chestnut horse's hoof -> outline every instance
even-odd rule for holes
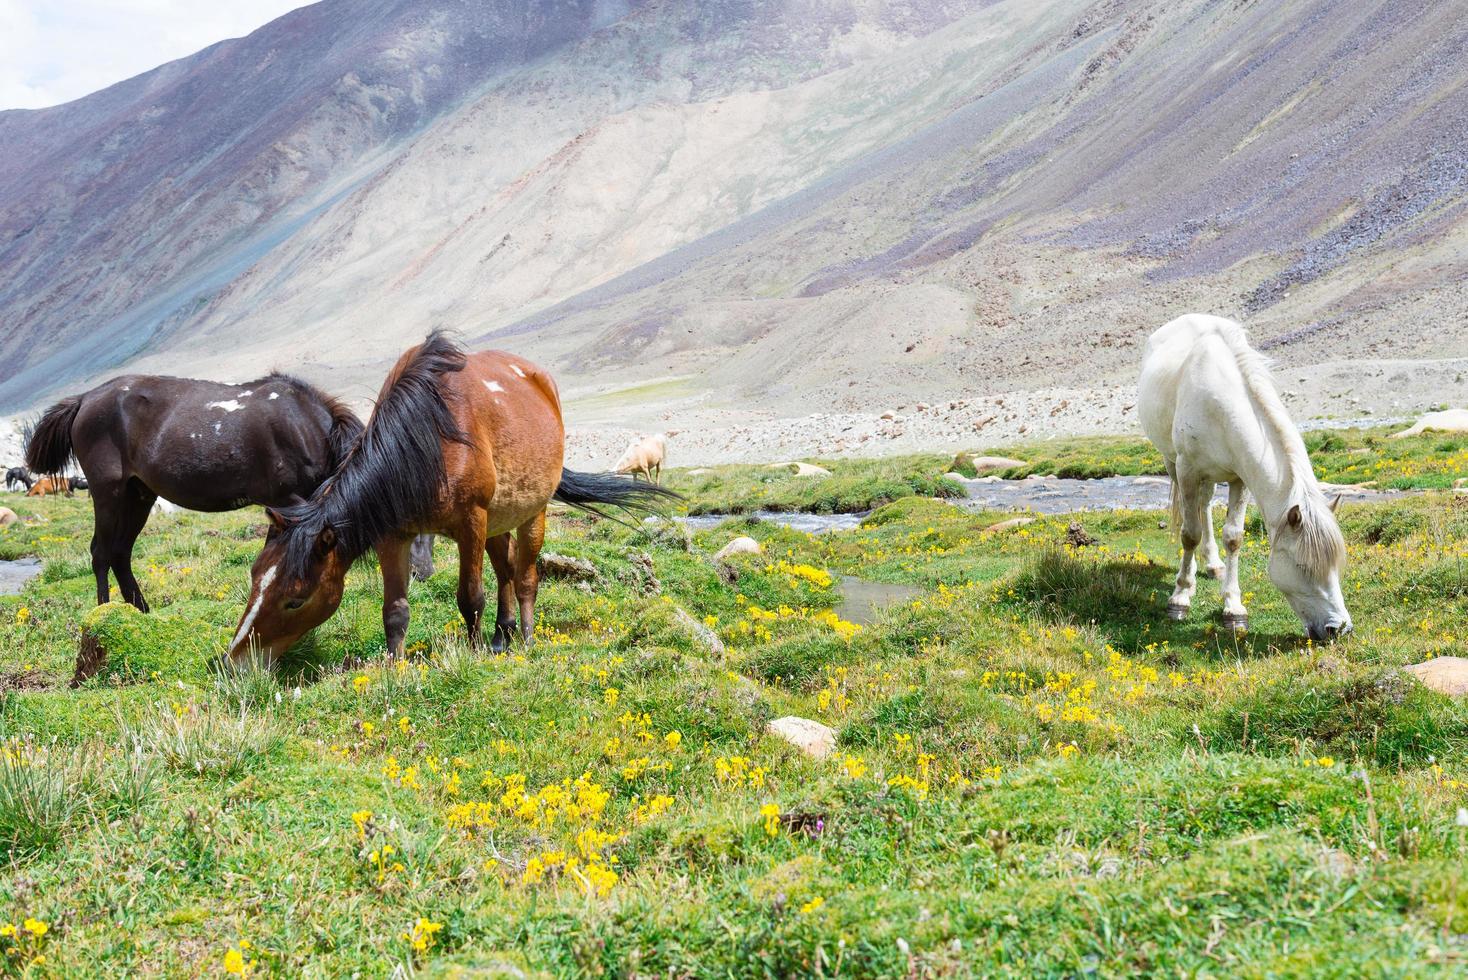
[[[1167,610],[1167,616],[1170,621],[1180,622],[1186,620],[1190,611],[1190,606],[1173,603],[1169,603]]]
[[[1229,614],[1227,613],[1223,615],[1223,624],[1225,628],[1236,634],[1242,634],[1247,632],[1248,628],[1248,618],[1247,614]]]

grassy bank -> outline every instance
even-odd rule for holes
[[[963,495],[960,487],[941,476],[955,460],[951,455],[919,454],[870,460],[809,460],[831,471],[830,477],[798,477],[785,468],[745,465],[667,471],[666,483],[688,496],[690,514],[747,514],[759,511],[829,513],[860,513],[909,495],[955,497]],[[1310,431],[1304,437],[1319,479],[1338,484],[1370,483],[1381,489],[1443,489],[1468,476],[1468,437],[1431,433],[1400,440],[1388,439],[1388,429]],[[1005,445],[975,445],[973,454],[1002,456],[1020,460],[1024,465],[991,471],[995,475],[1012,480],[1040,474],[1077,479],[1165,474],[1161,457],[1147,440],[1130,437],[1090,437]]]
[[[136,635],[150,667],[66,688],[86,616],[132,624],[125,610],[92,611],[86,499],[5,502],[41,522],[0,530],[0,554],[43,556],[47,571],[20,596],[0,598],[0,847],[3,968],[42,975],[217,974],[234,964],[261,974],[586,975],[690,976],[1159,973],[1331,974],[1366,964],[1383,976],[1468,969],[1468,844],[1456,814],[1468,801],[1468,707],[1403,680],[1400,665],[1462,650],[1468,613],[1468,511],[1446,495],[1342,508],[1352,559],[1345,587],[1358,631],[1333,647],[1313,647],[1264,575],[1265,547],[1252,527],[1242,577],[1254,629],[1241,639],[1219,630],[1216,584],[1203,581],[1192,620],[1176,625],[1162,617],[1177,548],[1151,512],[1082,517],[1095,546],[1066,547],[1063,516],[1001,533],[982,530],[997,518],[898,493],[854,532],[814,537],[740,519],[681,543],[557,517],[547,548],[595,562],[598,583],[545,585],[537,645],[499,657],[464,650],[449,548],[439,548],[440,575],[414,587],[408,659],[384,660],[376,569],[354,569],[342,609],[276,673],[217,677],[195,645],[235,626],[259,543],[258,513],[155,517],[135,561],[160,626],[143,619]],[[918,586],[924,591],[863,629],[834,617],[837,573]],[[839,733],[836,756],[815,762],[763,731],[767,720],[790,713],[822,721]],[[763,541],[764,555],[736,557],[733,583],[706,556],[738,532]],[[743,467],[699,499],[737,500],[768,484]],[[713,628],[727,649],[717,657],[679,620],[678,607]],[[850,475],[899,481],[907,460]]]

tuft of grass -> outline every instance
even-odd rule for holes
[[[98,766],[95,752],[87,748],[52,745],[38,746],[30,742],[11,739],[0,748],[0,856],[7,860],[19,859],[57,845],[65,833],[90,806],[96,795],[98,780]]]
[[[278,739],[264,718],[245,709],[202,708],[195,704],[156,705],[153,711],[145,716],[137,728],[125,732],[125,737],[147,753],[155,755],[170,769],[220,779],[238,777],[274,748]]]

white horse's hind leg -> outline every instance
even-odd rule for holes
[[[1205,502],[1203,506],[1204,522],[1204,535],[1202,543],[1202,563],[1208,575],[1215,579],[1221,579],[1225,573],[1224,563],[1220,557],[1218,547],[1215,538],[1212,515],[1213,501],[1213,487],[1209,485],[1204,488]]]
[[[1189,613],[1196,582],[1194,554],[1204,537],[1207,520],[1208,488],[1195,479],[1188,478],[1185,474],[1180,474],[1177,492],[1181,495],[1180,508],[1182,524],[1180,531],[1182,546],[1181,561],[1174,592],[1168,601],[1168,618],[1178,621],[1185,619]]]
[[[1247,628],[1248,614],[1242,602],[1239,580],[1239,558],[1243,539],[1247,496],[1242,481],[1234,480],[1229,485],[1229,497],[1223,529],[1223,538],[1226,555],[1225,568],[1222,584],[1223,610],[1223,622],[1226,627],[1240,633]]]

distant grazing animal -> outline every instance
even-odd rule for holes
[[[125,599],[143,611],[149,609],[130,566],[133,546],[159,496],[191,510],[220,512],[255,504],[282,506],[304,500],[334,471],[362,430],[362,424],[346,405],[289,376],[274,374],[242,386],[168,377],[132,375],[115,378],[85,393],[62,400],[46,411],[26,449],[27,464],[37,473],[57,474],[74,454],[91,487],[95,523],[91,552],[98,604],[107,601],[110,568]]]
[[[646,511],[660,498],[678,499],[672,492],[615,476],[577,473],[563,468],[564,432],[559,395],[552,378],[535,364],[499,350],[469,354],[437,331],[402,356],[387,377],[363,436],[340,469],[304,503],[267,511],[271,528],[253,568],[251,593],[228,655],[236,665],[258,656],[267,664],[339,608],[347,569],[370,548],[378,550],[384,590],[383,619],[388,652],[400,655],[409,621],[408,590],[410,547],[415,535],[431,533],[452,537],[459,550],[458,604],[472,645],[479,645],[485,597],[482,572],[486,552],[498,582],[498,606],[491,648],[505,650],[516,628],[514,603],[518,602],[520,636],[527,644],[533,636],[538,580],[536,561],[543,541],[547,506],[552,499],[595,512],[600,503]]]
[[[1167,612],[1176,621],[1188,616],[1195,584],[1194,552],[1202,543],[1209,570],[1222,575],[1225,624],[1238,630],[1247,627],[1247,612],[1240,598],[1238,559],[1243,537],[1247,487],[1259,504],[1270,539],[1269,575],[1316,641],[1332,639],[1353,629],[1340,584],[1346,548],[1334,514],[1336,503],[1328,503],[1319,488],[1300,434],[1285,410],[1263,356],[1250,347],[1243,326],[1229,319],[1195,314],[1177,318],[1157,330],[1147,341],[1136,404],[1143,429],[1161,453],[1171,481],[1175,525],[1180,524],[1183,556]],[[1223,534],[1226,556],[1220,567],[1209,513],[1214,485],[1228,482],[1229,496]]]
[[[1445,411],[1426,413],[1411,427],[1391,435],[1393,439],[1417,435],[1427,431],[1454,432],[1452,433],[1468,432],[1468,409],[1451,409]]]
[[[639,473],[650,482],[660,483],[660,471],[667,454],[667,440],[664,434],[655,434],[643,438],[631,444],[614,466],[614,472],[618,474],[632,474],[635,478]]]
[[[65,477],[57,476],[55,477],[43,477],[35,481],[33,485],[29,488],[26,495],[30,497],[37,497],[49,495],[62,494],[69,496],[73,496],[73,485],[71,480]]]
[[[35,482],[34,476],[24,467],[12,467],[7,470],[5,480],[7,490],[15,490],[18,484],[24,486],[25,490],[29,491]]]

